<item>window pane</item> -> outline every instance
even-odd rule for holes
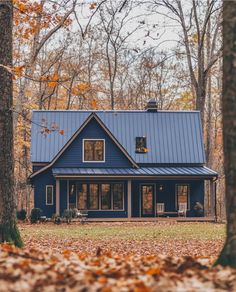
[[[106,210],[111,209],[111,198],[110,185],[108,184],[102,184],[101,187],[101,209],[102,209]]]
[[[153,213],[153,186],[142,186],[142,211],[144,215],[149,215]]]
[[[69,184],[69,208],[71,209],[76,208],[76,183],[74,181],[70,181]]]
[[[47,186],[46,189],[46,204],[48,205],[52,205],[53,203],[53,187],[51,186]]]
[[[89,198],[89,209],[99,209],[98,192],[98,184],[90,184],[89,187],[90,191]]]
[[[188,193],[189,189],[188,185],[177,185],[177,208],[178,208],[180,203],[186,203],[188,207]]]
[[[86,209],[87,209],[87,184],[78,184],[77,187],[77,207],[79,210]]]
[[[114,184],[113,187],[113,209],[116,210],[123,209],[123,195],[124,197],[123,190],[123,184]]]
[[[146,146],[147,148],[146,141],[146,137],[136,137],[136,152],[141,153],[145,153],[146,151]]]
[[[103,161],[104,159],[104,141],[102,140],[85,140],[84,143],[84,161]]]
[[[84,160],[87,161],[92,161],[94,160],[93,153],[93,141],[84,141]]]
[[[94,161],[103,161],[104,159],[103,154],[104,156],[103,152],[104,154],[104,141],[100,140],[101,141],[95,141],[94,144]]]

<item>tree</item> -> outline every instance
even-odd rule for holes
[[[13,146],[13,118],[11,109],[13,102],[13,89],[12,74],[11,70],[12,66],[12,38],[13,16],[13,5],[12,0],[0,0],[0,46],[0,122],[0,199],[0,242],[12,242],[18,246],[22,246],[22,241],[16,225],[16,207],[15,203],[14,180]]]
[[[225,166],[226,184],[226,199],[227,221],[227,235],[225,244],[216,264],[220,264],[224,266],[231,266],[236,268],[236,94],[235,96],[236,88],[236,17],[235,19],[236,11],[236,1],[224,1],[223,4],[223,96],[222,100],[223,122],[224,153],[225,159],[224,168]]]

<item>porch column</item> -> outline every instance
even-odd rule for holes
[[[131,218],[131,212],[132,208],[131,203],[131,180],[128,180],[127,193],[128,198],[127,199],[127,206],[128,214],[128,218]]]
[[[56,214],[59,214],[60,216],[60,180],[58,179],[56,179]]]
[[[215,192],[214,181],[212,178],[210,181],[210,210],[211,210],[210,212],[211,216],[215,217],[216,216],[215,211],[215,203],[216,205],[215,198]]]

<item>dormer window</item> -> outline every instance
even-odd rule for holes
[[[102,139],[84,139],[83,142],[83,162],[105,162],[105,141]]]
[[[146,137],[142,136],[144,137],[136,137],[136,153],[147,153],[148,151],[147,146]]]

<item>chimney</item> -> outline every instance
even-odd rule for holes
[[[158,109],[157,102],[155,99],[150,99],[147,104],[146,107],[147,112],[157,112]]]

